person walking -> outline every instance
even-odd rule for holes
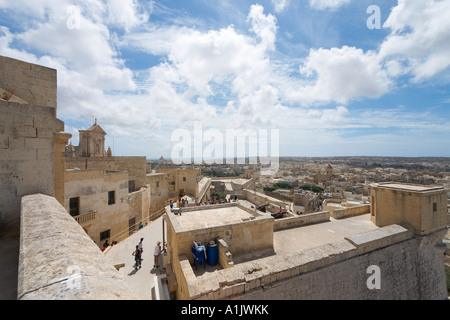
[[[137,246],[136,244],[136,249],[132,254],[135,258],[135,270],[137,270],[141,268],[141,255],[138,244]]]
[[[143,242],[144,238],[141,238],[139,243],[138,246],[140,251],[141,259],[142,260],[144,259],[142,258],[143,252]]]
[[[159,256],[161,253],[161,248],[160,243],[162,242],[158,241],[155,247],[154,254],[154,266],[152,267],[157,268],[159,267],[158,262]]]

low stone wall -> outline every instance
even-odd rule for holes
[[[337,209],[333,210],[332,215],[333,218],[337,219],[341,219],[349,217],[361,215],[365,214],[370,213],[370,205],[362,205],[360,206],[356,206],[343,209]]]
[[[218,262],[220,266],[224,269],[233,267],[234,265],[233,261],[232,260],[232,255],[230,251],[229,250],[228,245],[223,239],[217,238],[216,240],[218,247]]]
[[[111,265],[107,261],[103,254],[82,228],[53,197],[40,194],[23,197],[21,201],[21,221],[20,246],[18,278],[18,300],[138,300],[139,298],[128,286],[125,282],[122,275]]]
[[[181,211],[182,213],[187,212],[199,211],[204,210],[209,210],[213,208],[215,209],[231,207],[238,206],[238,202],[230,202],[232,203],[228,203],[205,205],[201,205],[197,206],[190,204],[192,205],[188,205],[188,207],[181,207]],[[167,206],[166,209],[167,211]]]
[[[278,211],[279,207],[283,207],[284,208],[289,205],[289,203],[269,196],[268,195],[253,191],[248,189],[244,189],[243,191],[243,195],[245,199],[257,205],[262,205],[268,203],[276,207],[275,211]]]
[[[330,220],[330,213],[326,211],[314,213],[297,216],[297,215],[290,217],[279,219],[274,219],[274,231],[277,231],[292,228],[313,224],[319,223],[326,222]]]

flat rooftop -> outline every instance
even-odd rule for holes
[[[239,255],[233,255],[233,261],[235,265],[276,255],[282,255],[300,252],[331,243],[341,241],[348,237],[380,228],[371,222],[370,214],[363,214],[365,215],[356,216],[343,219],[338,219],[330,218],[330,221],[321,223],[303,226],[295,228],[277,231],[273,232],[273,249],[267,249]],[[211,266],[207,264],[205,269],[200,265],[196,271],[194,268],[194,273],[198,279],[202,279],[202,276],[221,269],[219,265]]]
[[[370,221],[370,214],[363,215],[341,219],[330,218],[330,221],[296,228],[278,231],[274,232],[274,250],[276,254],[284,254],[302,251],[327,244],[343,240],[347,237],[380,228]]]
[[[190,211],[192,212],[186,211],[187,212],[182,211],[182,215],[177,215],[176,217],[178,222],[183,229],[199,229],[208,228],[225,225],[232,223],[240,222],[251,219],[255,216],[237,206],[233,206],[218,208],[214,208],[214,206],[208,207],[208,209],[202,210]]]
[[[385,188],[403,190],[417,192],[423,192],[439,190],[443,190],[443,186],[429,186],[417,185],[409,184],[389,183],[385,183],[377,185],[378,188]]]

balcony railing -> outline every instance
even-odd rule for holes
[[[88,212],[74,217],[75,220],[80,224],[84,224],[88,222],[94,221],[95,220],[96,212],[98,211],[90,211]]]

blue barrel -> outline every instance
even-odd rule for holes
[[[215,266],[218,262],[218,248],[217,244],[211,244],[206,247],[207,258],[207,263],[211,266]]]

